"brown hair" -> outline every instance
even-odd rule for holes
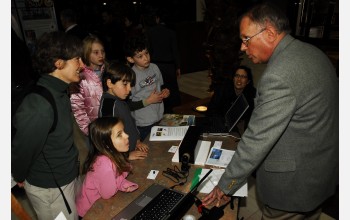
[[[92,145],[85,163],[83,169],[83,174],[85,174],[89,171],[93,171],[93,165],[97,157],[103,155],[107,156],[113,163],[116,167],[116,171],[120,173],[127,171],[131,171],[131,166],[128,160],[128,152],[120,152],[115,148],[111,139],[112,129],[117,124],[123,122],[117,117],[101,117],[103,118],[98,118],[93,121],[89,126],[89,136],[91,145]]]
[[[92,35],[88,35],[90,36],[85,37],[83,41],[83,55],[82,59],[84,63],[88,66],[91,64],[89,59],[92,51],[92,44],[94,43],[98,43],[102,45],[104,48],[104,45],[102,41],[96,36]]]
[[[83,53],[81,40],[75,36],[69,35],[63,32],[59,32],[55,31],[55,32],[44,33],[37,41],[35,53],[34,52],[33,66],[38,73],[43,74],[48,74],[54,71],[56,68],[54,64],[58,59],[68,60],[77,57],[81,57]]]

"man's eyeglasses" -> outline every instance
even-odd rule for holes
[[[263,28],[263,29],[259,31],[259,32],[254,35],[250,37],[248,37],[244,39],[242,39],[242,43],[246,46],[248,47],[249,43],[250,40],[254,37],[266,30],[266,28]]]

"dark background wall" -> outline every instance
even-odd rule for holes
[[[206,35],[205,24],[202,22],[184,22],[182,23],[178,23],[176,26],[177,37],[179,46],[179,51],[181,58],[181,63],[182,73],[184,74],[203,70],[208,69],[209,65],[208,60],[205,56],[205,52],[203,44],[206,39]]]
[[[208,22],[196,22],[196,0],[138,0],[136,5],[132,3],[134,1],[124,0],[54,0],[55,5],[56,15],[59,16],[59,12],[66,7],[72,7],[77,9],[79,19],[79,23],[90,29],[97,25],[100,21],[100,12],[104,7],[108,7],[117,14],[122,14],[126,12],[138,15],[142,14],[150,6],[160,6],[168,9],[167,19],[167,23],[177,34],[183,74],[207,69],[209,65],[208,61],[204,54],[205,50],[203,46],[207,38],[208,28]],[[285,11],[290,19],[292,30],[292,35],[317,46],[332,56],[331,58],[337,67],[338,60],[337,56],[339,49],[339,0],[206,0],[207,5],[224,4],[237,4],[243,12],[252,5],[256,3],[265,2],[270,2],[278,6]],[[313,27],[324,27],[323,35],[317,38],[308,36]],[[304,2],[304,9],[303,13],[306,17],[299,22],[298,15],[299,2]],[[302,28],[302,33],[297,33],[296,27]],[[57,16],[58,26],[61,28],[60,20]],[[101,4],[106,1],[107,6]]]
[[[55,0],[55,9],[59,28],[62,29],[62,25],[60,23],[59,14],[61,10],[68,7],[72,7],[76,9],[78,13],[79,23],[87,29],[94,29],[101,21],[100,16],[100,12],[105,6],[102,5],[103,2],[107,2],[107,7],[114,11],[116,14],[120,15],[126,12],[141,15],[146,11],[148,7],[153,6],[162,7],[167,9],[167,17],[166,21],[167,25],[175,31],[177,35],[181,62],[181,70],[182,74],[208,69],[209,63],[205,55],[204,45],[207,39],[208,25],[206,22],[196,22],[196,0],[145,0],[137,1],[136,5],[132,4],[133,1],[117,0],[104,0],[106,1],[96,0]],[[215,3],[216,4],[220,4],[220,2],[231,2],[224,0],[206,0],[208,5]],[[246,6],[256,1],[250,0],[238,0]]]

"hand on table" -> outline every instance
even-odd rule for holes
[[[129,188],[126,189],[125,192],[132,192],[136,190],[134,189],[133,189],[129,187]]]
[[[133,150],[135,151],[131,151],[129,154],[129,155],[128,159],[131,160],[145,159],[147,157],[148,153],[146,152],[141,151],[137,150]]]
[[[231,196],[229,196],[225,195],[223,191],[217,186],[215,186],[213,190],[206,196],[202,199],[202,203],[204,206],[208,206],[212,204],[216,199],[217,201],[218,202],[214,205],[218,207],[219,207],[226,204],[231,200]]]
[[[136,149],[137,150],[144,152],[148,152],[149,148],[148,145],[145,144],[139,140],[137,140]]]

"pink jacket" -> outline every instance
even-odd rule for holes
[[[82,72],[83,78],[79,84],[79,90],[72,93],[70,98],[73,112],[78,125],[84,134],[88,136],[88,127],[91,122],[98,117],[98,112],[100,104],[100,100],[103,92],[102,83],[100,78],[93,70],[86,66]],[[104,68],[103,66],[100,72],[103,72]]]
[[[125,179],[129,173],[124,171],[121,175],[117,175],[115,166],[111,160],[107,156],[102,155],[97,158],[93,165],[93,170],[95,171],[90,171],[87,173],[81,188],[81,191],[77,193],[76,198],[76,205],[79,216],[83,217],[93,204],[97,200],[100,198],[105,199],[109,199],[119,191],[127,191],[128,187],[130,192],[136,190],[138,187],[138,185],[129,181]]]

